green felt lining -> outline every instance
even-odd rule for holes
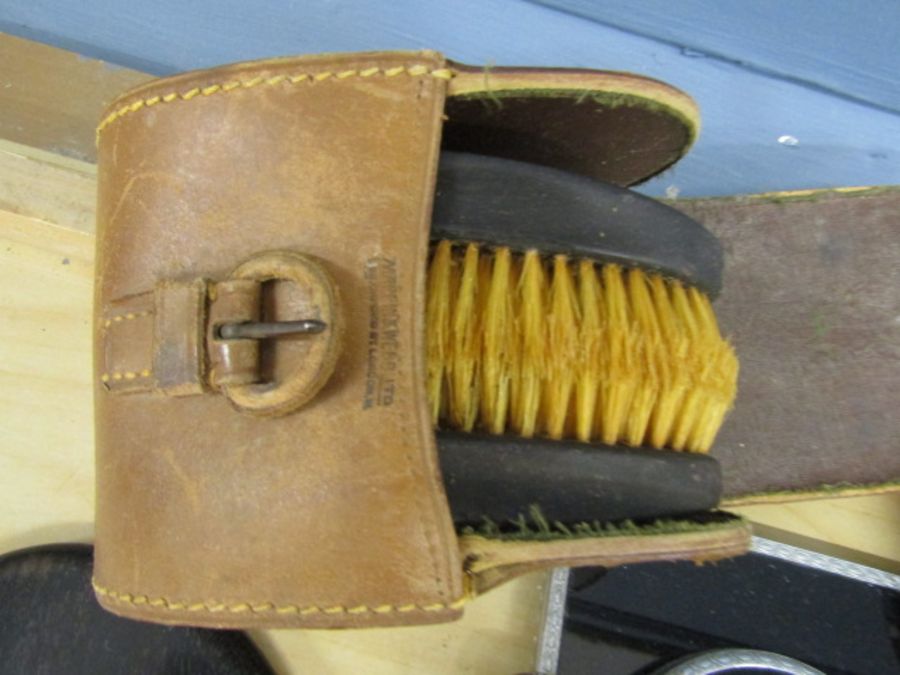
[[[559,521],[551,521],[546,518],[538,505],[532,505],[527,516],[520,514],[517,518],[504,523],[498,523],[485,516],[482,524],[477,527],[468,526],[461,529],[460,536],[472,535],[494,540],[509,541],[552,541],[556,540],[680,534],[733,528],[746,522],[743,518],[726,512],[716,511],[699,514],[684,519],[664,518],[642,523],[626,520],[613,523],[596,521],[565,524]]]

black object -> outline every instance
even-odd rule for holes
[[[624,566],[604,571],[589,567],[571,572],[558,674],[603,673],[607,675],[649,674],[691,653],[730,647],[759,649],[786,655],[833,675],[877,675],[900,672],[900,592],[832,572],[758,553],[699,567],[689,562],[650,563]]]
[[[722,486],[719,464],[711,457],[698,454],[561,441],[438,431],[437,440],[444,484],[454,521],[458,525],[480,524],[485,516],[498,523],[528,514],[531,505],[537,505],[548,519],[570,523],[632,519],[639,520],[696,513],[714,508],[719,502]]]
[[[719,241],[700,224],[677,210],[631,191],[557,169],[516,161],[463,153],[443,152],[440,159],[431,232],[431,238],[509,246],[520,251],[535,248],[546,254],[562,253],[654,271],[679,279],[715,297],[721,289],[723,254]]]
[[[120,675],[125,672],[146,675],[272,675],[273,671],[250,640],[241,632],[161,626],[120,618],[100,609],[91,588],[92,546],[66,544],[39,547],[13,552],[0,557],[0,674],[57,675]]]

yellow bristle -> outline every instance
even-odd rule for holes
[[[514,326],[515,317],[513,304],[512,257],[508,248],[501,248],[496,251],[493,257],[485,255],[487,284],[481,287],[487,290],[480,295],[480,304],[483,320],[482,348],[481,353],[482,367],[481,390],[480,398],[482,402],[480,420],[484,428],[494,434],[501,434],[506,429],[510,394],[510,379],[513,371],[515,331]]]
[[[565,256],[559,255],[554,257],[549,299],[549,312],[545,319],[547,338],[545,346],[546,374],[543,383],[543,414],[545,435],[553,439],[560,439],[568,435],[566,425],[569,418],[577,373],[578,357],[579,319],[574,279]]]
[[[517,284],[514,322],[516,330],[514,341],[517,345],[511,380],[510,425],[515,433],[524,437],[532,437],[536,431],[540,409],[542,381],[546,379],[546,340],[548,327],[546,305],[547,285],[544,265],[537,252],[532,250],[525,253]]]
[[[428,398],[433,424],[437,425],[441,412],[441,405],[446,399],[442,392],[445,382],[445,370],[449,361],[451,286],[451,277],[452,257],[451,246],[448,241],[441,241],[436,248],[429,269],[427,281],[426,310],[427,388]]]
[[[471,432],[476,419],[479,389],[476,380],[480,364],[479,333],[481,317],[478,311],[477,297],[479,290],[478,283],[479,251],[477,246],[470,244],[466,249],[458,274],[457,291],[453,305],[450,333],[449,360],[447,366],[449,381],[450,409],[449,422],[455,428]]]
[[[594,265],[589,260],[581,260],[578,267],[578,295],[581,323],[579,327],[579,350],[578,357],[580,366],[576,373],[576,407],[575,412],[576,426],[575,435],[578,440],[589,441],[594,436],[595,420],[602,371],[600,358],[603,335],[600,316],[602,292]]]
[[[738,363],[730,344],[721,337],[709,299],[698,290],[638,269],[625,270],[617,264],[597,265],[584,259],[573,263],[561,254],[544,260],[536,250],[514,255],[507,247],[485,252],[473,245],[457,246],[443,240],[436,246],[429,268],[426,309],[429,406],[436,425],[470,431],[478,427],[494,434],[509,433],[669,448],[697,452],[708,451],[735,397]]]

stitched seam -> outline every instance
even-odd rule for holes
[[[109,371],[102,374],[100,380],[105,384],[112,382],[131,381],[139,379],[145,379],[151,377],[152,373],[150,369],[141,369],[143,370],[125,371]],[[137,312],[129,312],[107,318],[103,323],[104,328],[109,328],[115,325],[153,315],[153,310],[146,310]]]
[[[111,317],[104,321],[104,327],[109,327],[116,323],[132,320],[152,315],[153,311],[147,310],[148,311],[135,312],[131,312],[124,314]]]
[[[112,381],[133,380],[151,377],[152,373],[148,368],[140,371],[118,371],[103,373],[101,376],[101,381],[105,383]]]
[[[449,603],[442,602],[425,605],[410,603],[402,605],[383,604],[379,605],[344,605],[322,606],[317,605],[301,606],[295,604],[277,605],[272,602],[240,602],[229,604],[211,601],[201,602],[174,601],[164,597],[152,598],[146,595],[122,593],[101,586],[92,580],[93,588],[98,595],[120,602],[137,606],[146,605],[157,608],[174,611],[200,612],[219,613],[217,612],[263,614],[270,613],[305,616],[317,614],[336,615],[346,614],[350,615],[422,612],[436,612],[461,609],[467,600],[466,596]]]
[[[360,70],[328,71],[317,73],[301,73],[293,75],[277,75],[266,78],[258,76],[248,80],[235,80],[203,87],[197,87],[181,92],[171,92],[142,99],[120,107],[109,114],[99,124],[96,131],[97,137],[108,126],[118,119],[159,104],[190,100],[197,97],[206,97],[259,86],[295,85],[304,82],[312,84],[332,79],[341,81],[352,77],[367,78],[381,74],[387,77],[395,77],[402,74],[407,74],[414,77],[427,76],[438,79],[449,80],[455,76],[455,72],[448,68],[430,70],[424,64],[407,67],[398,66],[384,69],[376,67]]]

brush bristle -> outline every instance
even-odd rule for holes
[[[709,299],[699,290],[636,268],[625,269],[615,264],[598,265],[588,260],[571,261],[563,254],[544,259],[536,250],[517,255],[504,247],[482,251],[475,244],[456,245],[444,240],[435,247],[429,267],[426,311],[428,394],[434,424],[439,427],[545,437],[704,452],[710,448],[735,395],[738,363],[730,344],[721,337]]]

